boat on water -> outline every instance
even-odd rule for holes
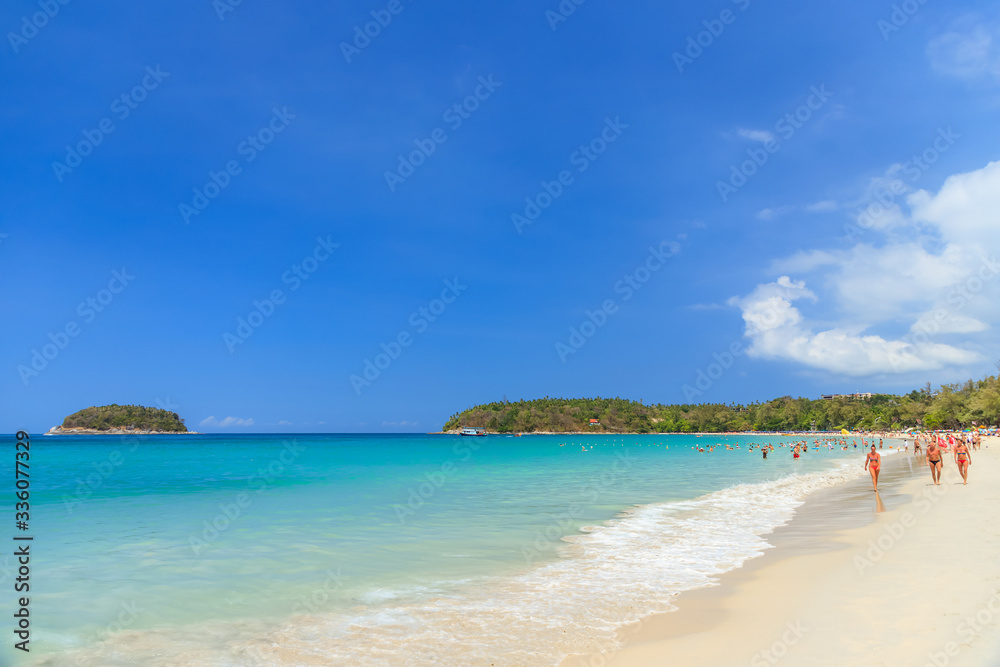
[[[465,436],[486,436],[486,429],[482,427],[463,427],[460,432],[460,435]]]

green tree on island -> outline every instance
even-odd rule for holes
[[[634,433],[667,432],[675,433],[741,431],[809,431],[814,422],[818,430],[884,430],[922,427],[926,429],[955,429],[979,425],[1000,424],[1000,376],[989,376],[983,379],[944,385],[934,393],[929,383],[923,388],[903,395],[877,394],[869,398],[806,399],[787,396],[761,403],[725,405],[721,404],[649,405],[620,398],[567,399],[546,397],[540,399],[496,402],[474,406],[452,416],[444,426],[444,431],[469,426],[480,426],[499,433],[545,431],[559,432]],[[590,419],[599,419],[599,425],[591,425]]]
[[[174,432],[188,432],[184,422],[176,413],[161,409],[134,405],[122,405],[113,404],[99,407],[92,406],[67,416],[62,423],[63,429],[80,428],[97,430],[122,429]]]

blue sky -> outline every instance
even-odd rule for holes
[[[3,164],[0,256],[3,262],[2,430],[45,430],[78,408],[114,402],[169,406],[200,431],[432,431],[457,409],[500,398],[613,395],[659,402],[746,402],[788,394],[906,390],[995,372],[998,284],[992,258],[1000,243],[1000,124],[1000,12],[992,2],[914,3],[895,13],[893,2],[793,3],[786,2],[604,3],[533,3],[313,2],[79,3],[14,1],[2,9]]]

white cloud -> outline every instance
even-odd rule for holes
[[[770,220],[776,217],[784,215],[794,210],[795,207],[786,205],[774,208],[767,208],[763,209],[757,213],[756,218],[764,220]]]
[[[393,427],[400,426],[398,427],[409,426],[415,426],[419,423],[415,422],[405,421],[395,422],[383,421],[381,426],[388,426]]]
[[[990,326],[975,318],[965,315],[948,313],[944,311],[933,310],[925,313],[912,325],[910,331],[915,333],[934,328],[936,333],[976,333],[988,330]]]
[[[1000,294],[1000,266],[993,252],[1000,247],[1000,161],[975,171],[949,177],[935,195],[923,190],[906,195],[903,206],[897,206],[891,224],[870,226],[864,242],[843,250],[807,250],[772,263],[772,270],[781,276],[776,282],[759,285],[747,296],[729,301],[741,309],[751,343],[749,355],[764,359],[785,360],[847,376],[862,376],[953,368],[982,361],[985,349],[997,347],[992,336],[985,335],[1000,317],[996,304]],[[809,319],[794,303],[803,300],[816,302],[815,317]],[[811,273],[812,290],[788,276]],[[871,333],[878,326],[880,335]]]
[[[812,213],[819,212],[824,212],[837,210],[839,206],[836,201],[828,200],[818,202],[804,206],[792,205],[788,205],[764,208],[756,214],[757,218],[763,220],[771,220],[790,213],[802,210]]]
[[[843,260],[842,254],[819,250],[801,251],[788,258],[773,261],[771,269],[772,273],[805,273],[813,271],[824,266],[834,265]]]
[[[946,242],[967,247],[1000,248],[1000,165],[998,160],[979,170],[947,178],[939,193],[933,196],[922,190],[910,196],[907,203],[912,207],[914,221],[931,225],[939,229],[942,237]]]
[[[742,138],[753,141],[764,143],[775,140],[774,136],[771,132],[764,130],[755,130],[742,128],[738,130],[738,135]]]
[[[838,204],[832,200],[824,200],[806,206],[805,209],[810,212],[824,212],[837,210]]]
[[[989,78],[1000,80],[1000,24],[987,22],[975,15],[967,15],[954,23],[949,31],[931,40],[928,44],[926,51],[932,67],[937,71],[950,76],[971,80]]]
[[[816,300],[816,295],[807,288],[804,282],[794,282],[782,275],[777,282],[760,285],[747,297],[733,300],[741,308],[746,326],[746,335],[752,340],[746,354],[753,358],[790,361],[841,375],[860,377],[890,373],[935,370],[951,365],[967,364],[979,360],[979,354],[948,345],[930,342],[914,343],[907,340],[887,340],[877,335],[863,335],[859,332],[837,327],[815,332],[792,302],[802,299]]]
[[[223,428],[231,426],[253,426],[254,422],[253,418],[243,419],[229,416],[221,420],[217,420],[214,416],[209,416],[200,422],[199,426],[218,427]]]

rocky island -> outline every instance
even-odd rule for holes
[[[183,420],[177,413],[161,409],[135,405],[121,405],[114,404],[105,406],[92,406],[67,416],[60,425],[49,430],[45,435],[112,434],[196,434],[187,429]]]

